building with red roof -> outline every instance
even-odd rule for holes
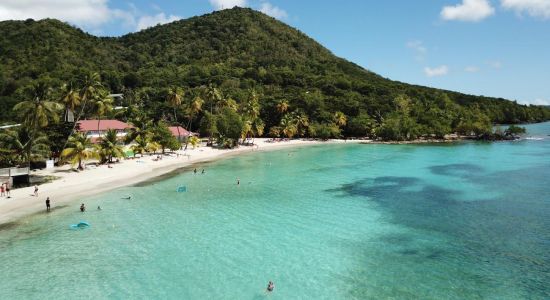
[[[170,126],[169,129],[175,137],[179,139],[180,141],[187,137],[197,135],[194,133],[190,132],[184,128],[180,126]]]
[[[98,120],[82,120],[78,122],[78,131],[86,133],[88,137],[92,139],[94,143],[100,136],[105,134],[107,130],[112,129],[117,131],[117,135],[120,138],[125,137],[127,128],[128,129],[133,127],[128,124],[121,121],[115,120],[100,120],[98,124]]]

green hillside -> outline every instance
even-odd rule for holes
[[[96,37],[56,20],[0,21],[0,106],[0,122],[17,121],[10,107],[28,97],[23,90],[34,82],[40,81],[56,88],[67,82],[77,86],[84,73],[98,72],[105,86],[112,92],[126,94],[125,104],[140,107],[153,119],[170,119],[172,109],[166,104],[167,87],[182,87],[185,92],[184,103],[200,95],[205,101],[204,108],[214,107],[213,100],[206,96],[208,86],[217,87],[226,99],[233,99],[241,108],[254,90],[260,102],[260,117],[265,123],[266,134],[273,127],[280,127],[284,112],[307,117],[312,129],[302,134],[314,136],[322,134],[337,135],[333,123],[338,123],[342,134],[352,136],[376,135],[389,139],[407,139],[422,135],[440,135],[453,132],[483,132],[491,123],[518,123],[550,120],[550,110],[542,107],[526,106],[502,99],[474,96],[391,81],[346,60],[336,57],[328,50],[301,32],[271,17],[250,9],[234,8],[154,27],[117,38],[104,38]],[[192,121],[195,128],[199,127],[204,111]],[[288,111],[281,111],[277,105],[282,101],[288,102]],[[336,122],[337,111],[343,113],[345,122]]]

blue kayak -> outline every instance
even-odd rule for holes
[[[77,224],[73,224],[69,226],[73,229],[83,229],[91,226],[90,224],[84,221],[81,221]]]

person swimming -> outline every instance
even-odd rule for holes
[[[98,205],[97,210],[101,210],[101,207],[99,206]]]
[[[131,196],[126,197],[122,198],[122,199],[129,200],[131,199]]]
[[[83,212],[85,211],[85,205],[82,203],[80,207],[80,211]]]
[[[267,290],[268,292],[272,292],[274,289],[274,283],[271,281],[270,280],[267,287]]]

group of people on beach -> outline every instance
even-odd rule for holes
[[[10,186],[8,182],[7,182],[0,184],[0,197],[4,197],[11,198],[11,191]]]

